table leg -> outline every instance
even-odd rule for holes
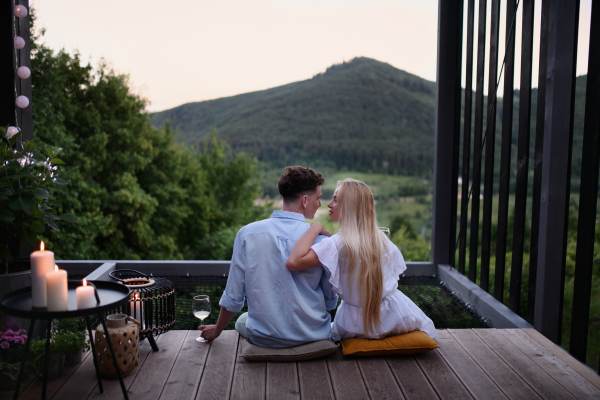
[[[51,330],[51,326],[52,320],[48,318],[47,323],[47,334],[45,350],[45,361],[43,378],[42,395],[42,400],[45,400],[46,398],[47,382],[49,365],[50,355],[50,348]]]
[[[32,338],[35,319],[31,319],[30,325],[26,342],[25,347],[24,357],[22,361],[19,373],[13,398],[15,400],[17,400],[19,393],[22,380],[24,371],[28,356],[30,345]]]
[[[118,363],[114,349],[112,345],[112,341],[110,337],[105,318],[103,314],[99,312],[99,316],[105,333],[107,338],[107,343],[112,356],[114,365],[115,365],[116,371],[125,400],[129,400],[120,369],[119,363]]]
[[[103,393],[103,389],[100,372],[98,363],[97,358],[97,354],[95,349],[94,338],[92,334],[91,327],[89,320],[89,316],[87,314],[85,317],[86,324],[88,331],[89,336],[91,345],[91,350],[96,373],[98,382],[99,389],[101,394]]]

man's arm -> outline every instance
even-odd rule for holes
[[[203,332],[202,336],[209,341],[216,339],[221,333],[236,313],[242,309],[245,301],[245,251],[243,243],[243,238],[242,229],[238,233],[235,240],[227,284],[219,303],[221,307],[217,323],[216,325],[212,325],[202,326],[197,328]]]
[[[202,331],[202,335],[207,341],[211,342],[217,338],[225,328],[230,321],[235,316],[236,312],[229,311],[225,308],[221,307],[217,323],[215,325],[199,326],[198,329]]]

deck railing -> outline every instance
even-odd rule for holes
[[[493,294],[496,299],[503,302],[505,279],[510,279],[509,308],[518,313],[523,279],[528,281],[526,318],[543,334],[555,343],[560,343],[565,276],[567,221],[569,208],[577,52],[589,52],[579,198],[579,211],[570,352],[582,361],[586,359],[598,187],[600,114],[600,1],[593,1],[590,21],[579,21],[580,1],[542,0],[508,0],[506,4],[504,37],[499,47],[501,5],[499,0],[479,0],[476,25],[475,0],[444,0],[439,2],[434,204],[433,209],[432,260],[434,264],[453,264],[461,274],[468,270],[468,278],[489,291],[492,254],[492,200],[498,198]],[[530,145],[534,35],[538,30],[540,47],[534,154],[530,161]],[[499,181],[495,183],[496,131],[496,85],[499,81],[501,70],[503,74],[503,111],[501,124]],[[515,44],[521,42],[519,110],[513,117]],[[508,243],[510,177],[515,176],[513,231],[513,243]],[[529,276],[523,278],[524,246],[527,222],[531,224]],[[590,23],[590,48],[577,48],[579,26]],[[474,123],[473,118],[474,28],[477,27],[477,50],[475,76]],[[510,167],[515,156],[511,152],[513,135],[517,134],[516,171]],[[541,7],[541,20],[539,30],[534,25],[534,7]],[[484,76],[488,73],[487,108],[484,108]],[[526,221],[528,192],[532,192],[530,221]],[[516,11],[522,8],[521,29],[517,29]],[[480,193],[483,166],[483,207],[480,213]],[[457,200],[459,176],[462,181],[460,206]],[[489,63],[486,71],[485,54],[489,45]],[[510,277],[505,277],[507,261],[510,266]],[[516,117],[518,129],[513,133],[513,121]],[[485,26],[489,16],[490,27]]]

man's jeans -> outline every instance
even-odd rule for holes
[[[248,334],[246,328],[246,322],[248,318],[248,314],[247,312],[240,315],[240,317],[236,320],[235,327],[236,331],[243,337],[247,339],[248,339]]]

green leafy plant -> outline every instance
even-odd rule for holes
[[[83,318],[79,317],[80,318],[72,318],[57,320],[53,320],[53,337],[62,344],[65,354],[76,354],[83,350],[86,351],[91,348],[88,340],[86,340],[86,327]]]
[[[62,148],[50,147],[42,149],[32,141],[18,142],[21,132],[11,135],[6,127],[0,127],[0,137],[2,141],[0,148],[0,257],[6,261],[12,259],[15,254],[11,254],[10,246],[25,241],[33,245],[37,244],[39,235],[43,234],[47,226],[58,231],[57,221],[77,222],[77,218],[72,213],[62,213],[62,205],[54,195],[54,188],[58,185],[68,185],[67,181],[58,176],[58,165],[65,164],[58,156],[61,152]]]

